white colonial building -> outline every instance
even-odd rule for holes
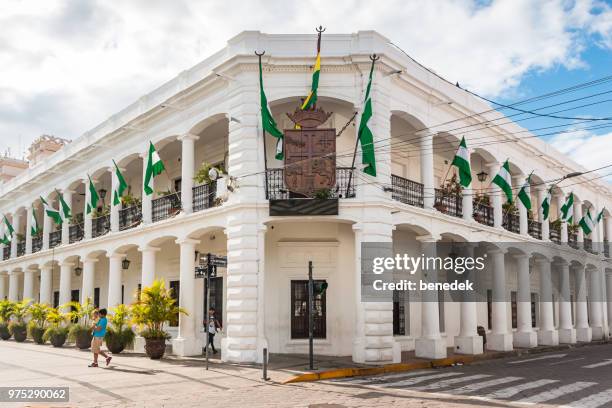
[[[290,197],[283,183],[283,162],[274,158],[275,138],[266,135],[267,172],[260,117],[258,61],[254,51],[264,51],[264,83],[270,106],[281,129],[294,126],[285,113],[294,111],[310,88],[316,41],[314,35],[272,35],[246,31],[229,40],[226,47],[122,110],[72,142],[46,151],[44,160],[34,152],[29,169],[21,168],[0,184],[0,209],[13,224],[18,238],[4,248],[0,269],[0,296],[15,300],[29,298],[58,305],[73,299],[92,298],[101,308],[132,302],[139,288],[159,277],[167,282],[189,313],[170,325],[173,352],[179,355],[201,355],[204,338],[203,281],[194,277],[196,253],[226,255],[229,262],[212,284],[212,302],[223,323],[222,359],[237,362],[261,361],[263,347],[274,353],[307,353],[306,281],[309,261],[313,262],[315,279],[328,281],[329,289],[316,300],[315,353],[352,357],[356,362],[377,363],[400,361],[402,351],[416,350],[418,357],[443,357],[450,346],[460,353],[482,353],[482,341],[476,326],[482,326],[487,333],[487,348],[498,350],[608,338],[612,278],[607,242],[612,236],[612,217],[608,211],[590,237],[568,232],[567,224],[542,223],[539,205],[546,193],[546,182],[584,169],[538,138],[525,138],[525,130],[508,120],[499,120],[486,127],[477,124],[503,117],[480,100],[422,68],[374,31],[350,34],[324,35],[318,106],[332,114],[325,126],[340,130],[355,112],[361,112],[371,53],[379,55],[372,88],[373,116],[370,123],[375,139],[377,178],[356,170],[350,187],[348,181],[357,127],[353,121],[337,139],[337,188],[330,193],[338,205],[337,215],[308,215],[308,204],[301,215],[271,215],[270,202],[282,203]],[[481,278],[494,294],[505,293],[510,301],[469,303],[420,302],[401,295],[395,302],[364,303],[360,301],[360,260],[361,242],[391,242],[397,251],[420,254],[422,244],[440,241],[484,243],[475,250],[489,252],[494,264]],[[590,174],[574,176],[555,188],[550,221],[558,220],[560,207],[570,190],[575,194],[575,220],[589,209],[612,208],[611,186]],[[533,217],[520,205],[517,214],[503,212],[501,194],[489,190],[490,181],[508,157],[515,186],[533,170],[537,188],[532,188]],[[440,188],[462,135],[470,148],[473,183],[462,195],[442,195]],[[141,193],[149,141],[154,143],[167,171],[154,179],[156,193],[151,197]],[[111,202],[113,159],[122,170],[129,185],[129,205],[104,210]],[[40,196],[57,209],[57,189],[72,208],[73,219],[58,229],[43,212]],[[229,175],[216,183],[196,185],[194,175],[203,163],[222,164]],[[89,192],[84,186],[89,174],[103,200],[95,214],[82,215]],[[45,230],[39,238],[30,233],[32,210]],[[495,244],[497,242],[534,243],[534,252]],[[480,191],[491,199],[474,201]]]

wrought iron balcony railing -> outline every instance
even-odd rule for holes
[[[179,213],[182,207],[181,208],[180,192],[175,192],[152,200],[152,221],[157,222],[171,217]]]
[[[573,248],[577,249],[579,248],[577,240],[577,233],[573,232],[568,232],[568,245],[572,247]]]
[[[336,186],[330,192],[330,198],[355,198],[355,184],[357,180],[357,175],[356,173],[351,176],[352,169],[347,167],[336,167]],[[284,183],[284,170],[280,168],[278,169],[268,169],[266,173],[267,193],[267,198],[270,200],[280,200],[294,198],[302,198],[300,197],[294,197],[292,193],[287,189]],[[351,184],[349,188],[349,178],[351,178]]]
[[[56,230],[58,231],[54,231],[49,234],[49,248],[54,248],[60,245],[61,244],[62,236],[62,231],[60,230]]]
[[[110,215],[103,215],[92,219],[92,237],[94,238],[102,236],[106,234],[110,231]]]
[[[592,239],[586,238],[585,238],[583,243],[583,247],[585,251],[592,253],[597,253],[594,249]]]
[[[40,235],[38,236],[32,237],[32,253],[34,253],[39,252],[42,248],[42,236]]]
[[[76,224],[74,225],[70,225],[69,228],[69,243],[74,243],[80,241],[84,238],[84,225],[82,224]]]
[[[6,245],[3,249],[3,260],[8,260],[10,258],[10,254],[11,250],[10,246]]]
[[[542,239],[541,223],[535,220],[528,220],[528,234],[532,237],[538,239]]]
[[[193,211],[195,212],[210,208],[214,206],[216,195],[217,185],[216,181],[206,184],[193,187]]]
[[[549,239],[553,242],[560,244],[561,242],[561,229],[560,225],[550,223],[549,230]]]
[[[484,203],[479,201],[478,199],[473,199],[473,216],[474,220],[482,224],[489,226],[494,226],[494,216],[493,207]]]
[[[603,245],[603,249],[604,255],[606,258],[610,258],[610,243],[606,240],[604,240]]]
[[[424,208],[423,188],[423,184],[395,175],[391,175],[392,191],[392,198],[397,201],[414,206]]]
[[[445,214],[450,215],[456,217],[462,217],[462,194],[446,193],[440,189],[435,189],[435,196],[434,207],[439,211]]]
[[[18,242],[17,245],[17,256],[19,257],[25,255],[26,249],[26,243],[24,242]]]
[[[520,233],[520,216],[517,214],[508,213],[504,213],[503,217],[502,226],[507,230],[511,232],[518,233],[516,234]]]
[[[119,228],[121,231],[133,228],[137,226],[141,223],[142,219],[142,208],[140,204],[127,207],[119,210]]]

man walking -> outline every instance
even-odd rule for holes
[[[211,307],[209,310],[208,323],[207,321],[208,330],[207,328],[208,336],[208,342],[206,348],[210,344],[211,347],[214,354],[218,353],[214,345],[214,337],[217,331],[221,330],[221,326],[215,316],[215,309]]]
[[[98,355],[101,354],[106,360],[106,366],[108,366],[112,358],[102,351],[101,349],[106,331],[107,323],[107,310],[102,308],[99,312],[100,317],[93,329],[93,336],[91,344],[93,355],[93,363],[90,364],[89,367],[98,367]]]

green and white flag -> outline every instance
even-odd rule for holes
[[[587,212],[582,218],[579,223],[585,235],[589,235],[593,230],[595,227],[595,225],[592,219],[590,214],[590,210],[587,210]]]
[[[531,210],[531,200],[530,195],[527,191],[527,189],[530,185],[530,181],[532,174],[529,174],[521,188],[518,194],[519,199],[527,210],[527,211]]]
[[[541,205],[542,208],[543,218],[544,221],[548,219],[550,211],[550,207],[552,198],[552,186],[547,190],[547,194],[544,200]]]
[[[362,162],[365,166],[363,170],[365,173],[375,177],[376,173],[375,152],[373,144],[373,135],[368,125],[368,123],[373,114],[372,102],[370,94],[374,69],[374,61],[372,61],[368,83],[366,90],[364,108],[361,116],[358,134],[358,138],[361,145],[362,153]]]
[[[96,209],[98,204],[99,198],[99,196],[94,184],[89,175],[88,176],[88,182],[89,200],[86,204],[86,213],[89,214],[95,209]]]
[[[128,187],[127,183],[115,161],[113,159],[113,162],[115,169],[113,173],[115,180],[113,184],[117,187],[113,192],[113,205],[115,206],[121,204],[121,198],[123,194]]]
[[[470,157],[468,149],[466,144],[465,137],[462,137],[461,141],[458,148],[453,160],[452,165],[456,166],[458,170],[460,182],[462,186],[468,188],[472,180],[470,164]]]
[[[35,212],[35,208],[33,207],[32,206],[31,221],[31,226],[30,233],[31,231],[31,236],[37,236],[40,232],[39,224],[38,223]]]
[[[9,221],[5,215],[4,217],[4,221],[8,234],[8,236],[5,232],[5,238],[8,243],[9,243],[12,241],[13,237],[15,231],[12,225]]]
[[[561,208],[562,220],[567,222],[568,224],[572,224],[573,220],[573,207],[574,199],[573,192],[571,192],[567,198],[565,203],[564,204]]]
[[[509,165],[509,161],[506,160],[500,169],[497,175],[493,178],[492,183],[497,185],[505,193],[508,203],[512,203],[513,199],[511,183],[511,177]]]
[[[261,60],[260,58],[259,63],[260,94],[261,116],[263,131],[277,138],[275,158],[278,160],[282,160],[284,156],[283,148],[284,134],[279,129],[271,113],[263,86],[263,78]]]
[[[602,209],[598,214],[595,220],[596,225],[597,224],[602,221],[604,213],[605,208],[602,208]]]
[[[152,142],[150,142],[147,164],[144,181],[144,191],[146,195],[152,195],[154,192],[153,187],[153,183],[154,177],[162,173],[165,169],[164,165],[154,146]]]
[[[62,217],[59,211],[51,207],[44,198],[40,197],[41,201],[43,205],[43,209],[44,213],[52,219],[57,225],[61,225],[63,221],[62,222]]]
[[[71,209],[70,207],[64,199],[62,194],[61,194],[56,190],[58,197],[60,205],[60,215],[62,216],[62,220],[65,221],[70,219],[71,217]]]

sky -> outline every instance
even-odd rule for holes
[[[338,0],[253,0],[247,1],[219,0],[132,0],[128,2],[61,0],[32,1],[2,0],[0,7],[0,152],[10,151],[12,156],[21,157],[33,139],[43,134],[75,139],[132,102],[224,46],[229,38],[244,30],[257,30],[270,33],[313,33],[316,26],[324,25],[329,33],[345,33],[372,29],[380,32],[413,57],[449,80],[497,102],[508,104],[577,84],[612,75],[612,0],[501,0],[497,1],[439,0],[386,0],[382,2]],[[570,125],[572,132],[542,136],[588,169],[612,163],[612,129],[581,120],[523,119],[519,123],[538,134],[549,133],[537,130],[547,126]],[[575,103],[565,104],[555,110],[587,104],[591,106],[565,111],[563,115],[582,118],[612,117],[612,82],[600,86],[520,106],[526,109],[535,109],[576,98],[587,98]]]

